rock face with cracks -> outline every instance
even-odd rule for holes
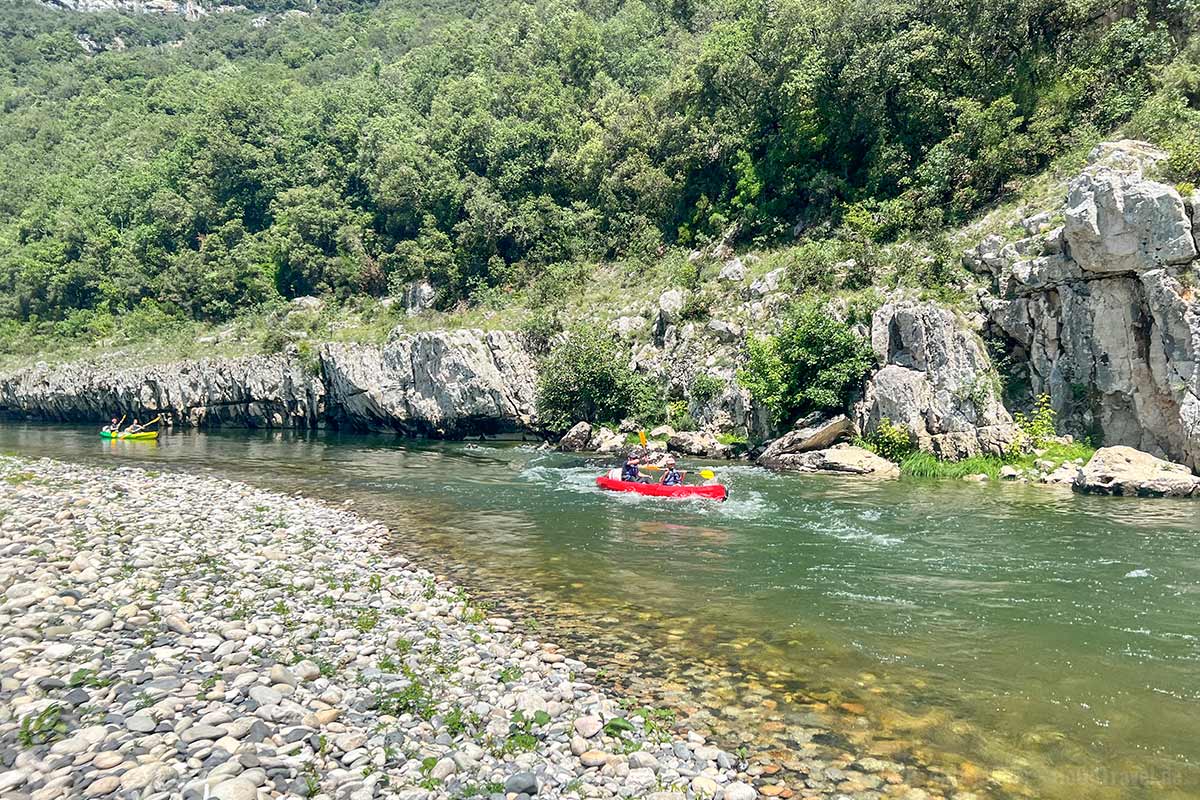
[[[1105,445],[1126,445],[1200,469],[1200,373],[1196,365],[1200,345],[1200,307],[1190,286],[1196,265],[1195,198],[1181,198],[1176,189],[1149,178],[1150,169],[1166,155],[1144,143],[1120,142],[1098,146],[1084,172],[1070,182],[1062,226],[1008,243],[991,236],[967,254],[967,264],[994,279],[993,289],[980,297],[994,334],[1008,343],[1011,360],[1020,367],[1033,395],[1048,394],[1056,411],[1074,433],[1088,436]]]
[[[893,301],[882,306],[873,315],[870,334],[872,348],[880,368],[867,381],[862,401],[854,409],[860,431],[871,433],[884,419],[907,428],[914,436],[918,447],[950,460],[983,454],[1000,455],[1019,434],[1001,399],[998,375],[979,336],[962,323],[953,312],[930,302]]]
[[[325,425],[375,430],[395,430],[406,434],[452,436],[536,430],[536,374],[534,361],[516,333],[464,330],[395,335],[386,345],[327,344],[310,361],[283,355],[178,362],[162,366],[110,368],[104,364],[82,363],[32,367],[0,378],[0,413],[60,421],[99,423],[112,415],[145,418],[159,414],[179,427],[219,426],[281,428],[313,428]]]
[[[397,335],[382,347],[330,344],[323,347],[321,355],[327,391],[328,414],[334,418],[360,428],[399,430],[406,433],[449,435],[508,432],[534,429],[537,379],[534,360],[516,333],[463,330]]]

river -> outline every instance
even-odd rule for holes
[[[1200,506],[1188,501],[1085,497],[1045,487],[776,475],[744,465],[718,469],[731,494],[729,502],[667,501],[599,492],[593,483],[601,462],[517,445],[416,442],[385,436],[245,432],[171,434],[157,443],[103,442],[91,428],[0,425],[0,451],[87,463],[208,472],[276,489],[343,501],[393,527],[399,549],[443,571],[544,637],[569,644],[603,667],[603,679],[646,701],[672,706],[734,747],[781,765],[801,785],[806,758],[877,755],[943,774],[978,797],[1165,798],[1200,797]]]

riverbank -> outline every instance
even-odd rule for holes
[[[665,724],[666,712],[629,713],[589,683],[590,669],[550,643],[528,638],[403,557],[385,554],[386,528],[314,501],[287,497],[220,480],[126,470],[98,470],[5,458],[1,464],[0,521],[7,542],[0,563],[8,637],[0,657],[10,710],[0,722],[0,787],[7,797],[201,796],[205,785],[224,800],[270,796],[395,797],[683,795],[681,790],[745,799],[755,796],[731,757],[695,734],[678,736]]]
[[[697,732],[674,730],[668,709],[629,709],[591,683],[596,670],[471,603],[463,592],[387,550],[388,529],[325,503],[263,491],[225,480],[129,469],[96,469],[5,457],[0,462],[0,526],[7,544],[0,550],[1,616],[8,632],[0,656],[0,679],[10,701],[0,720],[0,788],[7,797],[201,797],[206,785],[222,800],[288,796],[432,798],[482,796],[599,797],[618,796],[752,798],[757,794],[738,757],[711,745]],[[845,781],[902,788],[897,766],[870,759],[848,765]],[[778,787],[764,787],[764,794],[792,794]]]

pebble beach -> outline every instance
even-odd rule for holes
[[[217,478],[130,469],[98,469],[4,457],[0,463],[0,795],[6,798],[218,798],[224,800],[315,797],[341,800],[466,798],[688,797],[747,800],[759,796],[738,758],[676,723],[670,709],[633,708],[594,685],[595,670],[550,642],[531,637],[472,601],[463,591],[394,553],[397,534],[348,510]]]

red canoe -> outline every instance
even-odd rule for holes
[[[653,483],[641,483],[618,480],[605,476],[601,476],[596,479],[597,486],[608,491],[631,492],[643,495],[659,497],[698,497],[724,501],[727,497],[726,487],[722,485],[675,485],[669,486]]]

